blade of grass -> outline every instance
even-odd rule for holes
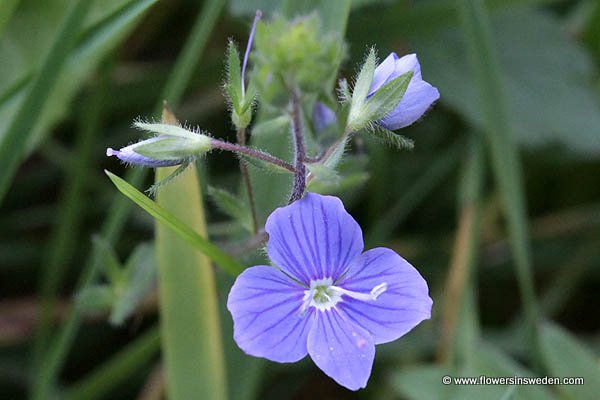
[[[235,276],[242,272],[244,267],[231,257],[199,234],[180,219],[156,202],[152,200],[121,178],[108,171],[105,171],[118,190],[151,215],[159,222],[214,261],[228,273]]]
[[[64,323],[52,343],[47,354],[44,358],[41,370],[35,379],[31,399],[46,400],[49,391],[56,380],[81,323],[81,316],[79,310],[72,306]],[[133,205],[124,196],[117,196],[101,228],[101,236],[112,244],[116,243],[119,239]],[[175,64],[176,66],[188,58],[187,52],[197,53],[199,58],[220,14],[212,12],[210,5],[217,3],[222,7],[223,3],[219,0],[213,0],[206,3],[203,9],[199,12],[195,25],[201,24],[209,26],[208,33],[202,30],[194,29],[195,36],[190,36],[187,41],[198,40],[199,35],[204,39],[196,42],[200,48],[196,49],[189,47],[185,47],[185,52],[179,55]],[[80,291],[95,281],[98,274],[102,257],[100,252],[94,248],[78,281],[75,292]],[[130,169],[125,178],[135,187],[140,186],[146,176],[147,170],[141,169]],[[177,92],[173,90],[169,93],[165,92],[164,98],[169,99],[172,105],[176,105],[181,97],[182,91]],[[180,70],[174,68],[168,80],[183,81],[182,87],[186,86],[189,76],[177,76]],[[163,98],[158,99],[155,115],[159,113],[162,107]],[[196,64],[200,59],[196,57]]]
[[[160,349],[160,337],[158,327],[153,327],[146,332],[98,367],[91,373],[69,389],[60,397],[66,400],[92,400],[105,398],[110,392],[120,384],[126,382],[130,375],[144,365],[156,355]]]
[[[53,89],[62,67],[75,44],[85,16],[91,3],[87,0],[78,0],[70,9],[62,23],[61,27],[31,84],[31,87],[13,120],[9,124],[0,144],[0,204],[1,204],[23,155],[26,147],[26,142],[45,106],[50,93]]]
[[[520,295],[527,324],[530,345],[533,350],[533,363],[540,367],[540,353],[538,327],[538,305],[536,300],[528,235],[526,206],[522,180],[522,171],[517,147],[512,136],[506,100],[503,91],[501,76],[501,70],[494,47],[491,27],[485,6],[480,0],[457,0],[457,3],[471,64],[479,90],[479,95],[485,123],[485,135],[491,156],[493,173],[503,202],[510,247],[513,254]]]
[[[18,4],[20,0],[5,0],[0,3],[0,38],[7,23],[10,19]]]
[[[217,262],[231,273],[240,265],[194,231],[206,236],[206,228],[203,201],[195,165],[191,165],[173,183],[157,192],[157,203],[137,203],[157,218],[155,243],[158,273],[160,324],[168,397],[172,400],[185,400],[195,398],[221,400],[226,398],[227,388],[214,272],[210,259]],[[155,173],[157,183],[171,174],[175,168],[158,168]],[[133,201],[143,200],[133,194]],[[119,186],[113,176],[109,175],[115,184]],[[192,228],[179,220],[184,219]]]
[[[36,360],[40,358],[48,344],[51,331],[53,310],[57,300],[56,296],[78,237],[78,233],[84,205],[83,197],[89,169],[91,162],[93,145],[100,128],[105,98],[104,87],[108,79],[108,71],[112,68],[104,67],[102,73],[102,77],[98,85],[92,89],[92,94],[81,111],[80,134],[77,138],[74,151],[66,169],[66,174],[60,198],[56,221],[51,234],[51,239],[43,259],[45,265],[41,268],[40,301],[41,305],[38,311],[38,317],[39,323],[36,334],[33,353]]]

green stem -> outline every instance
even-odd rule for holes
[[[502,198],[510,245],[514,258],[521,299],[527,324],[529,339],[533,353],[533,364],[541,365],[538,329],[538,306],[535,294],[532,266],[528,237],[527,218],[524,192],[521,178],[522,172],[517,146],[513,139],[501,80],[502,72],[494,49],[490,23],[485,6],[480,0],[457,0],[465,37],[470,58],[478,85],[485,126],[484,130],[492,161],[492,169]]]
[[[258,224],[256,207],[256,203],[254,198],[253,189],[247,163],[245,160],[241,159],[239,160],[240,166],[240,170],[242,177],[243,182],[246,190],[251,211],[252,223],[253,231],[255,234],[258,233]],[[246,142],[246,128],[240,128],[237,132],[237,143],[241,146],[245,146]]]

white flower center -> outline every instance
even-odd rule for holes
[[[343,300],[342,296],[347,296],[351,298],[364,301],[374,301],[383,293],[387,290],[387,283],[384,282],[373,287],[369,293],[364,293],[352,291],[333,285],[333,278],[323,278],[325,279],[311,280],[309,289],[304,291],[303,303],[300,311],[302,315],[309,307],[314,307],[321,311],[328,311],[338,303]]]

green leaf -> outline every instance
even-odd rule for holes
[[[595,399],[600,391],[600,367],[598,363],[598,357],[592,349],[588,348],[567,331],[556,325],[549,323],[544,323],[541,329],[541,341],[544,363],[550,375],[558,377],[584,377],[584,385],[558,385],[557,389],[567,397],[575,399]]]
[[[94,314],[107,312],[112,306],[115,298],[115,294],[112,286],[104,284],[100,285],[90,286],[84,289],[75,296],[75,304],[82,313],[87,314]]]
[[[357,78],[352,94],[352,98],[348,120],[348,125],[350,129],[355,130],[359,129],[368,122],[368,117],[364,111],[364,107],[373,79],[374,73],[376,66],[376,58],[375,49],[371,48],[368,55],[365,60]]]
[[[401,101],[413,76],[413,71],[409,71],[390,81],[385,84],[375,92],[371,98],[366,102],[364,114],[368,116],[368,120],[375,121],[382,119],[395,109]]]
[[[174,400],[183,400],[195,398],[222,400],[226,399],[226,379],[216,292],[215,274],[206,251],[199,252],[181,239],[176,233],[156,221],[156,257],[158,268],[159,304],[161,320],[161,337],[163,346],[166,378],[169,383],[167,390],[167,398]],[[178,180],[157,194],[157,203],[172,213],[174,218],[184,219],[193,229],[201,234],[206,236],[206,228],[203,203],[196,169],[193,165],[182,174]],[[156,172],[156,181],[169,174],[173,168],[158,168]]]
[[[160,222],[170,229],[181,238],[189,243],[209,257],[227,272],[235,276],[244,270],[244,267],[227,254],[206,239],[201,236],[191,228],[160,205],[153,201],[122,179],[108,171],[105,172],[118,189],[122,193]]]
[[[20,0],[5,0],[0,3],[0,38],[2,35],[3,31],[6,24],[10,19],[18,4]]]
[[[348,190],[355,189],[368,181],[369,174],[365,172],[357,172],[339,176],[338,179],[332,183],[330,182],[325,182],[319,179],[311,181],[308,185],[308,190],[315,193],[326,194],[337,193]]]
[[[288,132],[290,124],[290,119],[289,115],[285,114],[263,121],[262,121],[253,126],[252,131],[252,135],[256,137],[257,136],[273,134],[276,134],[280,132]]]
[[[66,18],[62,21],[60,30],[53,42],[51,48],[34,78],[27,94],[16,115],[9,125],[0,142],[0,204],[4,197],[24,153],[27,139],[42,112],[48,98],[58,80],[59,75],[71,49],[75,44],[84,18],[91,2],[84,0],[79,0],[70,8]]]
[[[481,107],[483,120],[483,129],[491,155],[492,167],[497,187],[503,201],[503,212],[507,220],[508,241],[514,261],[515,271],[528,332],[528,341],[532,350],[533,362],[540,364],[539,335],[537,321],[539,312],[534,286],[525,197],[522,180],[523,173],[517,147],[514,141],[507,102],[504,93],[502,81],[502,69],[497,56],[497,50],[494,45],[492,31],[485,4],[474,0],[462,0],[458,2],[469,57],[477,84],[477,97]]]
[[[135,25],[141,15],[157,0],[129,0],[116,10],[112,7],[108,8],[112,12],[86,31],[77,46],[73,48],[73,44],[81,37],[81,29],[82,15],[75,15],[68,30],[62,32],[63,37],[56,37],[54,42],[57,47],[41,53],[47,54],[45,61],[11,66],[19,72],[9,84],[10,90],[0,95],[0,152],[9,151],[10,157],[0,157],[0,163],[3,167],[0,173],[0,202],[11,180],[18,163],[36,146],[48,131],[48,127],[66,113],[71,99],[85,79],[109,51],[119,43]],[[30,65],[43,65],[34,73],[22,73],[30,70]],[[85,0],[78,6],[87,8],[90,1]],[[13,36],[24,36],[16,31]],[[64,14],[64,8],[59,7],[59,11]],[[40,51],[49,46],[45,44]]]
[[[238,222],[249,232],[253,232],[251,212],[246,204],[238,198],[226,190],[218,188],[212,186],[208,186],[208,194],[216,205],[226,214]]]
[[[490,344],[484,343],[472,347],[472,364],[468,367],[460,369],[459,376],[476,376],[485,375],[488,377],[537,377],[538,375],[522,366],[501,350]],[[501,398],[506,395],[506,386],[498,385],[479,385],[475,386],[457,386],[455,398],[469,400]],[[516,385],[511,398],[522,400],[550,400],[555,398],[552,392],[546,387],[542,385]]]
[[[597,159],[600,155],[600,101],[592,83],[597,76],[596,68],[577,38],[565,32],[564,23],[551,13],[520,7],[490,14],[492,29],[501,67],[498,78],[502,80],[504,96],[508,104],[508,117],[517,142],[524,147],[537,148],[559,143],[570,155]],[[482,106],[477,94],[477,82],[473,79],[464,79],[471,74],[464,45],[464,39],[456,29],[448,28],[435,35],[422,35],[414,39],[425,76],[438,87],[442,95],[441,100],[459,113],[472,125],[481,128],[486,124]]]
[[[314,175],[315,179],[320,182],[324,185],[335,185],[339,182],[340,178],[335,169],[324,164],[320,163],[305,163],[306,166],[312,175]]]
[[[122,282],[124,279],[124,270],[119,260],[110,243],[100,236],[94,236],[93,241],[94,250],[101,256],[100,262],[102,266],[102,271],[107,280],[113,284]]]
[[[449,374],[447,370],[438,366],[423,365],[404,369],[393,374],[390,380],[392,387],[402,398],[420,400],[434,400],[446,398],[451,399],[448,395],[452,390],[452,386],[446,386],[442,384],[442,377]]]
[[[132,315],[139,305],[147,296],[151,291],[156,280],[156,266],[153,246],[146,244],[137,247],[128,260],[125,270],[127,276],[125,282],[114,287],[116,295],[109,318],[109,322],[113,325],[121,325],[126,319]]]
[[[367,131],[376,138],[386,144],[396,149],[401,150],[412,150],[414,147],[414,142],[410,139],[402,135],[389,130],[379,125],[377,125]]]
[[[242,103],[243,101],[241,75],[241,66],[239,54],[236,46],[233,41],[230,41],[228,45],[227,56],[227,81],[225,86],[225,90],[229,100],[234,110],[239,114],[242,112]]]

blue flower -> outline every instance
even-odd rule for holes
[[[420,67],[416,54],[410,54],[399,58],[396,53],[391,53],[375,70],[374,75],[368,97],[372,96],[374,93],[386,83],[399,76],[413,70],[413,76],[402,99],[396,108],[377,123],[390,130],[396,130],[410,125],[419,119],[435,101],[439,99],[440,95],[437,89],[422,79]]]
[[[276,209],[267,219],[266,230],[269,235],[267,251],[274,266],[256,266],[246,269],[237,279],[230,292],[227,305],[234,322],[234,338],[240,348],[248,354],[278,362],[296,362],[308,354],[319,368],[341,385],[352,390],[364,389],[370,375],[375,353],[375,345],[398,339],[424,320],[430,318],[432,304],[425,281],[414,267],[392,250],[385,248],[376,248],[363,253],[363,238],[359,225],[346,211],[338,198],[310,193],[288,206]]]
[[[323,131],[332,124],[336,123],[337,119],[336,114],[328,106],[321,102],[317,101],[314,106],[313,111],[313,126],[316,133],[319,133]]]

